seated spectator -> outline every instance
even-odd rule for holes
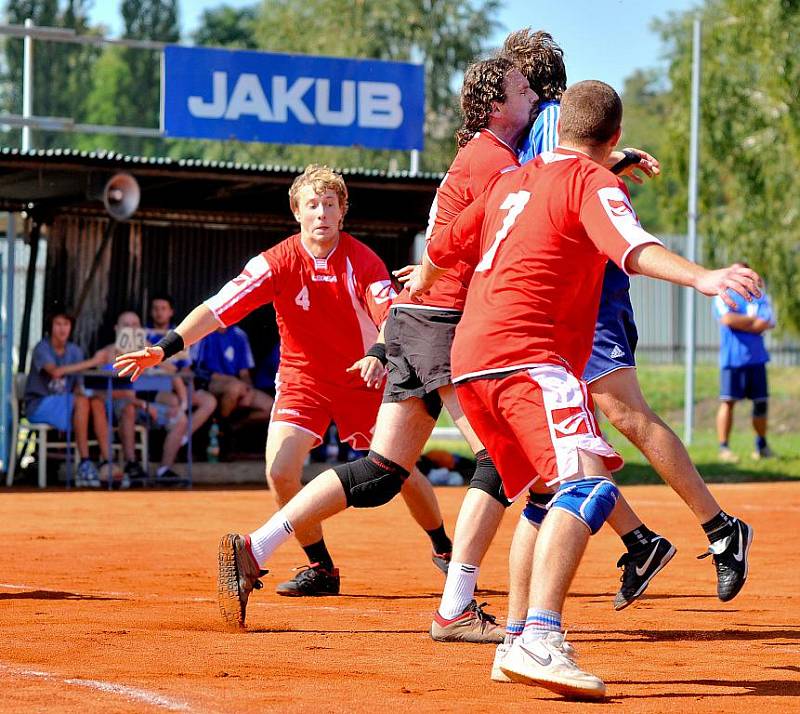
[[[250,371],[255,366],[248,338],[243,330],[235,326],[228,328],[222,327],[204,338],[192,348],[192,353],[195,372],[202,387],[207,381],[209,391],[218,399],[220,415],[224,418],[229,417],[236,409],[243,408],[254,410],[248,417],[268,421],[273,402],[271,395],[253,387]]]
[[[170,296],[160,294],[153,297],[150,303],[150,321],[147,326],[147,332],[146,339],[151,345],[156,343],[175,325],[173,321],[174,311],[174,302]],[[209,392],[204,389],[194,388],[192,392],[192,405],[193,409],[191,422],[193,435],[208,420],[217,407],[217,399]],[[162,363],[160,367],[163,371],[192,376],[191,361],[188,354],[184,352]],[[173,382],[173,390],[178,397],[182,411],[186,413],[188,400],[186,386],[182,378],[177,377]],[[185,435],[180,444],[188,443]]]
[[[134,389],[115,389],[113,394],[115,414],[119,421],[119,432],[125,460],[123,487],[142,484],[148,475],[135,458],[135,426],[137,422],[146,426],[158,426],[167,430],[161,461],[155,476],[164,482],[173,481],[182,481],[183,477],[176,473],[173,468],[181,442],[187,431],[187,418],[181,407],[178,397],[172,392],[159,392],[154,401],[150,402],[138,395]],[[117,343],[104,348],[104,363],[111,365],[117,355],[129,347],[122,349],[117,347],[124,330],[128,330],[138,337],[140,331],[142,340],[145,340],[139,317],[134,311],[124,311],[118,316],[115,328],[117,335]]]
[[[78,373],[98,366],[102,363],[103,353],[99,352],[89,359],[84,359],[83,349],[68,340],[74,326],[74,318],[66,313],[57,313],[49,319],[47,335],[35,346],[32,356],[31,370],[28,376],[24,397],[26,415],[31,422],[48,424],[63,432],[67,432],[71,421],[80,460],[76,476],[76,486],[100,486],[100,471],[107,478],[112,477],[108,449],[108,424],[104,410],[97,411],[90,406],[90,399],[84,391],[82,378]],[[88,431],[90,410],[102,460],[98,468],[89,458]]]

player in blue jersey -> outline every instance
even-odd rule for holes
[[[754,533],[751,527],[724,512],[701,478],[681,441],[647,404],[638,383],[634,355],[638,338],[630,298],[628,276],[609,261],[605,274],[592,354],[583,376],[589,387],[595,403],[618,430],[641,451],[659,474],[688,505],[700,522],[710,542],[706,555],[713,555],[716,568],[718,597],[723,601],[731,600],[739,592],[747,576],[749,547]],[[501,51],[529,80],[530,85],[540,98],[540,111],[521,150],[521,162],[557,147],[559,102],[567,83],[562,50],[548,33],[526,29],[510,33]],[[654,575],[665,565],[675,552],[672,544],[643,525],[622,537],[628,549],[618,562],[623,569],[622,585],[614,603],[615,609],[622,609],[640,595]],[[526,530],[524,520],[517,534],[522,542],[536,537],[534,528]],[[646,173],[652,173],[651,157],[641,164]],[[637,183],[642,179],[633,175],[631,166],[626,173]],[[735,557],[740,551],[746,554],[740,559]]]
[[[761,297],[750,302],[734,298],[737,308],[732,308],[719,298],[713,301],[714,314],[720,325],[720,403],[717,415],[717,429],[720,448],[719,454],[720,460],[733,464],[739,459],[729,448],[728,441],[732,425],[734,404],[741,399],[750,399],[752,403],[752,424],[756,434],[755,449],[752,455],[754,459],[768,458],[774,455],[767,443],[767,424],[768,394],[766,364],[770,359],[764,341],[764,333],[775,326],[776,322],[769,298],[765,292]],[[739,263],[747,267],[747,263]]]

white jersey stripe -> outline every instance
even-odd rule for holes
[[[354,273],[352,265],[348,256],[346,260],[347,278],[347,287],[360,328],[363,345],[364,353],[375,343],[378,333],[378,331],[369,314],[360,300],[356,291],[357,287]]]
[[[264,282],[272,277],[272,270],[264,255],[257,255],[249,261],[240,275],[230,281],[214,296],[208,299],[204,303],[211,311],[217,320],[224,326],[228,326],[220,316],[254,290],[261,286]]]

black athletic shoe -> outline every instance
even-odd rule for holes
[[[747,579],[749,567],[749,552],[754,532],[752,527],[740,520],[733,518],[732,523],[735,529],[733,534],[712,543],[706,552],[697,557],[702,559],[712,555],[717,574],[717,591],[719,599],[724,602],[732,600],[741,590]]]
[[[315,563],[308,566],[301,566],[302,570],[292,579],[278,585],[276,589],[276,593],[283,596],[294,597],[319,596],[331,596],[338,595],[340,590],[340,579],[338,567],[330,571]]]
[[[634,556],[627,552],[620,557],[616,567],[623,568],[620,588],[615,597],[613,606],[615,610],[621,610],[625,608],[641,596],[654,576],[663,569],[676,553],[675,547],[662,536],[658,536],[640,553]]]

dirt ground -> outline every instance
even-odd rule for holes
[[[426,634],[444,581],[429,559],[429,543],[399,500],[376,511],[347,512],[327,523],[325,536],[342,572],[342,597],[307,600],[279,598],[273,588],[304,560],[297,544],[286,544],[271,562],[264,589],[252,597],[246,634],[226,633],[221,626],[215,598],[216,550],[220,536],[229,531],[249,531],[261,524],[274,509],[270,494],[262,490],[121,493],[3,492],[0,499],[3,546],[0,556],[0,712],[95,712],[174,711],[200,712],[405,711],[512,712],[532,703],[538,712],[561,712],[589,706],[615,712],[800,712],[800,575],[793,520],[800,511],[800,483],[715,486],[721,504],[755,526],[750,578],[739,598],[726,605],[717,601],[711,560],[695,560],[707,543],[687,508],[666,487],[628,487],[625,492],[649,525],[674,541],[679,553],[638,604],[616,614],[610,604],[618,583],[619,539],[605,530],[593,539],[568,599],[565,621],[584,667],[605,679],[610,697],[602,704],[570,703],[540,688],[491,683],[489,673],[494,650],[491,646],[433,643]],[[510,511],[481,570],[479,585],[491,611],[504,616],[507,581],[506,552],[521,503]],[[451,531],[464,489],[437,491]]]

